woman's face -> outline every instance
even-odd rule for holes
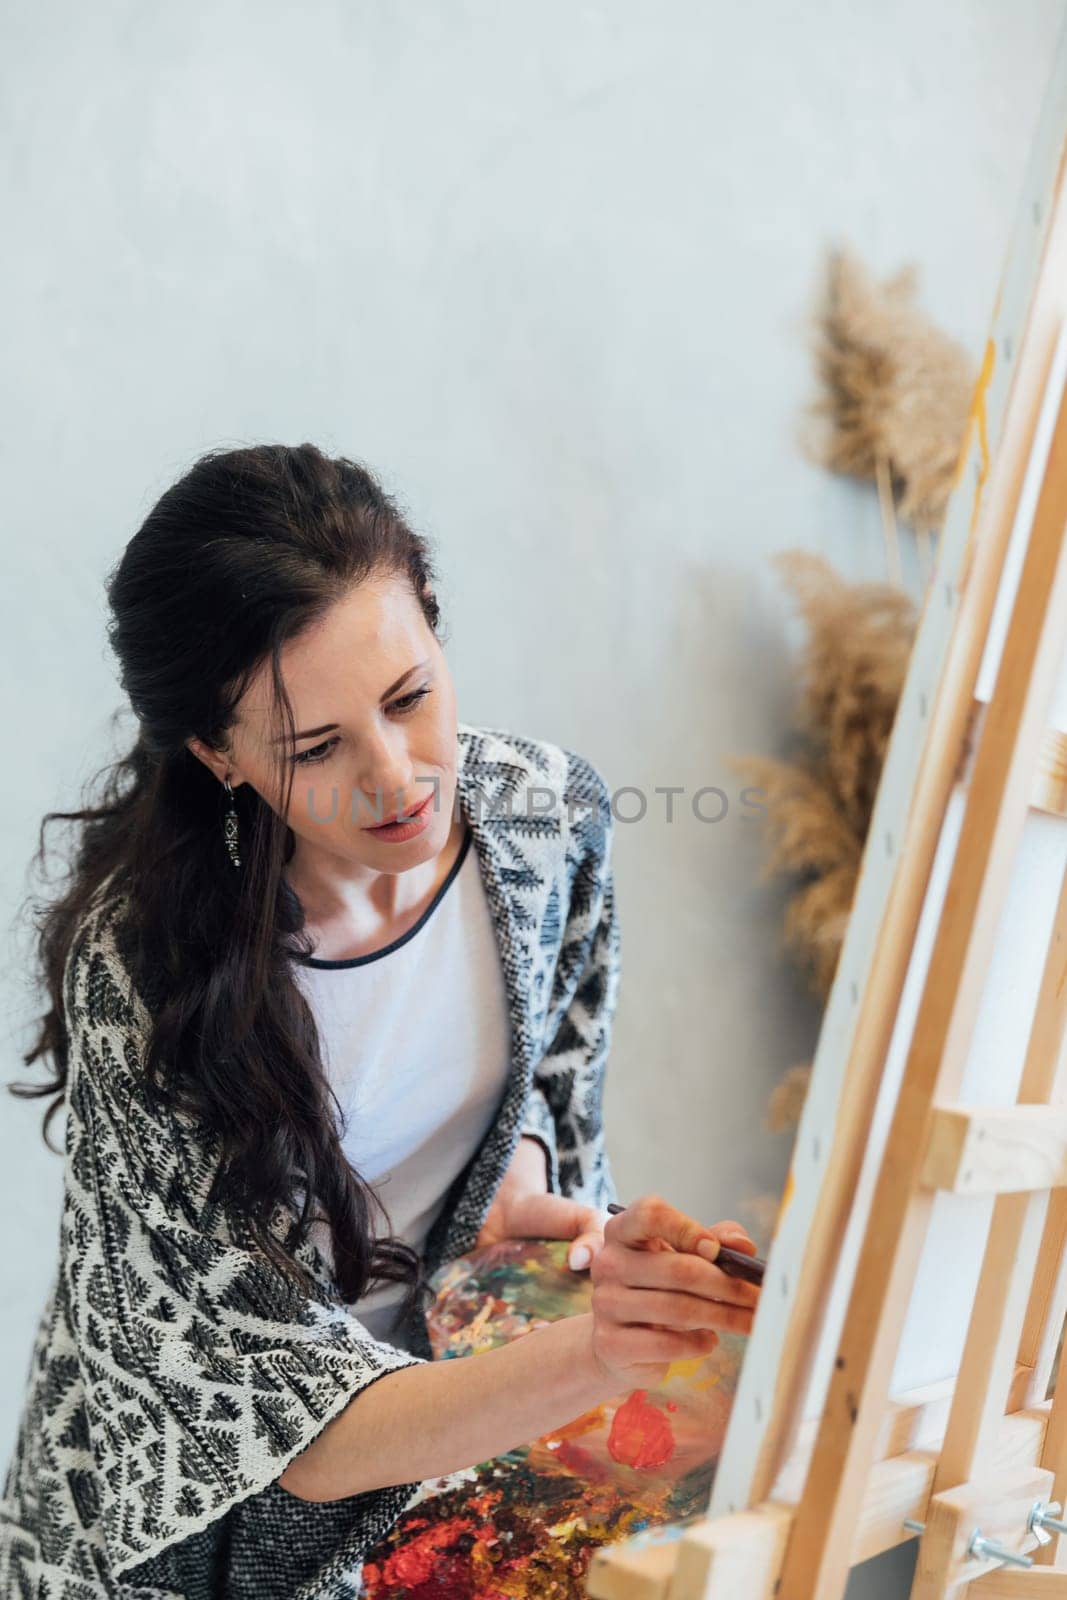
[[[282,648],[281,671],[294,714],[295,745],[272,745],[270,666],[263,662],[240,701],[230,735],[229,759],[192,739],[189,744],[221,780],[227,776],[233,788],[247,782],[276,812],[282,812],[285,792],[276,770],[276,751],[292,767],[293,783],[287,819],[299,842],[349,865],[394,873],[432,858],[445,846],[451,831],[456,784],[457,726],[454,688],[444,654],[406,579],[378,576],[362,582],[334,604],[319,623]],[[406,841],[389,842],[372,831],[376,824],[419,807],[429,798],[426,826]]]

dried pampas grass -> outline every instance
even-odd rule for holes
[[[768,1104],[765,1125],[771,1132],[785,1131],[798,1123],[810,1080],[811,1063],[802,1063],[789,1068],[772,1091]]]
[[[769,849],[760,882],[779,872],[797,879],[785,911],[783,936],[816,992],[824,999],[830,990],[858,875],[862,844],[835,804],[833,792],[809,765],[758,757],[734,758],[730,763],[747,781],[761,790],[768,814]]]
[[[824,300],[816,316],[815,361],[823,392],[810,408],[810,425],[803,442],[813,459],[831,470],[878,482],[882,472],[891,485],[899,518],[922,533],[940,530],[955,477],[976,375],[966,349],[936,327],[915,303],[917,272],[911,265],[879,284],[852,251],[843,248],[830,254]]]
[[[821,999],[829,994],[851,908],[866,836],[918,621],[916,607],[908,595],[883,583],[847,583],[822,555],[792,549],[773,557],[808,627],[808,641],[800,664],[799,729],[807,747],[793,762],[758,756],[732,757],[730,765],[763,792],[768,814],[769,851],[762,877],[786,873],[796,880],[785,914],[784,937]]]
[[[824,557],[804,550],[786,550],[772,559],[808,628],[808,643],[800,664],[801,699],[797,726],[812,744],[822,777],[844,820],[861,840],[865,839],[919,620],[916,607],[909,594],[883,582],[846,582]]]

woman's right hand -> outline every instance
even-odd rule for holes
[[[703,1226],[655,1194],[642,1196],[606,1221],[603,1248],[595,1255],[590,1271],[593,1286],[591,1335],[593,1360],[607,1378],[618,1383],[618,1389],[658,1385],[673,1361],[708,1355],[718,1341],[718,1330],[749,1334],[761,1289],[725,1273],[712,1263],[720,1242],[754,1255],[757,1248],[740,1224],[732,1221]]]

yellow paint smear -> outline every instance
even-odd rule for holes
[[[695,1382],[696,1374],[706,1361],[706,1355],[692,1358],[684,1358],[671,1363],[662,1381],[665,1384],[678,1377],[686,1381],[691,1389],[700,1393],[715,1386],[721,1381],[721,1373],[713,1373]]]
[[[791,1163],[784,1188],[779,1210],[778,1221],[780,1226],[781,1219],[793,1197],[795,1186],[794,1170]]]
[[[697,1357],[680,1359],[671,1363],[663,1381],[667,1382],[676,1377],[686,1379],[694,1376],[701,1366],[706,1358],[702,1356]]]
[[[989,471],[990,457],[987,410],[988,394],[994,371],[996,358],[996,344],[991,335],[987,340],[981,368],[974,389],[963,441],[957,463],[954,486],[958,486],[969,454],[974,430],[977,426],[980,457],[979,471],[973,503],[970,527],[972,534],[977,521],[982,495]]]

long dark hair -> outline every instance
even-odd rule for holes
[[[304,1243],[318,1202],[331,1229],[335,1280],[346,1302],[355,1302],[377,1281],[408,1284],[400,1315],[407,1316],[426,1290],[417,1253],[402,1240],[375,1236],[371,1214],[386,1207],[344,1157],[313,1016],[292,974],[292,950],[312,951],[301,904],[282,873],[296,841],[285,820],[294,769],[279,746],[285,801],[280,815],[245,783],[233,792],[239,818],[241,870],[231,869],[221,827],[226,791],[185,742],[194,736],[223,751],[238,702],[259,663],[270,661],[275,727],[290,741],[296,729],[280,670],[279,652],[355,585],[371,576],[402,575],[409,582],[431,629],[440,637],[434,573],[427,546],[365,466],[304,444],[209,451],[157,501],[108,578],[109,637],[140,732],[129,752],[98,774],[96,804],[44,816],[34,865],[44,865],[46,826],[55,820],[78,826],[66,891],[34,909],[36,962],[51,1004],[26,1063],[50,1056],[55,1076],[45,1084],[10,1084],[12,1094],[56,1097],[44,1116],[43,1139],[66,1091],[68,1039],[63,1010],[63,970],[80,919],[104,881],[126,900],[123,929],[135,986],[149,1004],[154,1028],[145,1061],[145,1090],[154,1106],[169,1103],[192,1115],[221,1141],[218,1196],[238,1206],[256,1242],[282,1269],[302,1278],[291,1252]],[[297,1223],[283,1249],[268,1226],[277,1203],[292,1204]]]

